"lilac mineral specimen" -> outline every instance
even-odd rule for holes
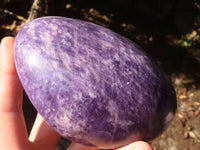
[[[154,61],[134,43],[129,40],[110,30],[92,23],[79,20],[54,16],[36,19],[25,25],[19,32],[16,38],[15,45],[15,60],[18,73],[23,86],[27,94],[35,107],[51,127],[64,137],[73,141],[92,146],[96,146],[102,148],[114,148],[123,146],[137,140],[143,140],[148,141],[160,135],[172,119],[176,110],[176,97],[175,92],[166,75]]]

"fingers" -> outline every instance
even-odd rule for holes
[[[36,120],[31,131],[29,138],[30,141],[37,143],[41,143],[47,145],[51,147],[56,147],[58,142],[60,138],[60,135],[53,130],[43,119],[39,114],[38,114],[36,118]]]
[[[149,144],[145,142],[141,141],[136,141],[138,142],[135,142],[131,144],[121,148],[115,150],[153,150],[152,146]],[[87,146],[76,143],[72,143],[68,148],[67,150],[99,150],[98,148],[92,147]]]
[[[149,144],[145,142],[141,141],[136,141],[138,142],[135,142],[131,144],[121,148],[115,150],[153,150],[152,146]]]
[[[93,147],[86,146],[81,144],[76,143],[72,143],[67,149],[68,150],[100,150],[100,149]]]
[[[16,71],[14,61],[13,48],[14,42],[14,38],[10,37],[7,37],[2,40],[0,50],[0,71],[1,89],[0,93],[1,91],[0,111],[21,111],[22,109],[22,92],[23,90]]]
[[[3,146],[5,150],[10,149],[10,145],[12,142],[12,146],[14,149],[21,148],[21,149],[26,147],[28,143],[28,137],[26,129],[25,121],[23,116],[22,105],[23,90],[16,72],[14,61],[13,48],[14,42],[14,38],[10,37],[6,37],[8,38],[4,38],[1,42],[0,51],[0,132],[0,144],[2,148]]]

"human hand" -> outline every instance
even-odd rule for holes
[[[28,135],[22,108],[23,93],[23,89],[17,74],[14,62],[13,48],[14,42],[14,37],[6,37],[1,41],[0,50],[0,145],[1,149],[6,150],[57,150],[57,144],[61,136],[53,130],[42,118],[40,115],[38,115],[35,122],[29,137]],[[147,142],[138,141],[131,144],[122,148],[116,149],[117,150],[154,150]],[[98,148],[90,147],[75,143],[72,143],[67,150],[99,150]]]

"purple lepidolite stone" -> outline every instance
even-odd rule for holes
[[[134,43],[129,40],[110,30],[89,22],[79,20],[60,17],[43,17],[34,20],[24,26],[19,32],[16,38],[15,45],[15,59],[18,75],[27,94],[35,107],[51,127],[64,137],[73,141],[92,146],[96,146],[102,148],[114,148],[123,146],[137,140],[143,140],[147,141],[159,136],[172,119],[176,110],[176,97],[175,92],[166,75],[151,58]]]

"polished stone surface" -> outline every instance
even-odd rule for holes
[[[44,118],[59,134],[68,139],[86,144],[103,148],[113,148],[122,146],[130,143],[136,140],[151,140],[161,133],[172,119],[176,110],[176,97],[175,92],[166,75],[154,61],[133,42],[117,34],[110,30],[94,24],[80,20],[58,17],[43,17],[32,21],[24,26],[17,35],[15,43],[15,60],[18,73],[23,86],[27,94],[35,107]]]

